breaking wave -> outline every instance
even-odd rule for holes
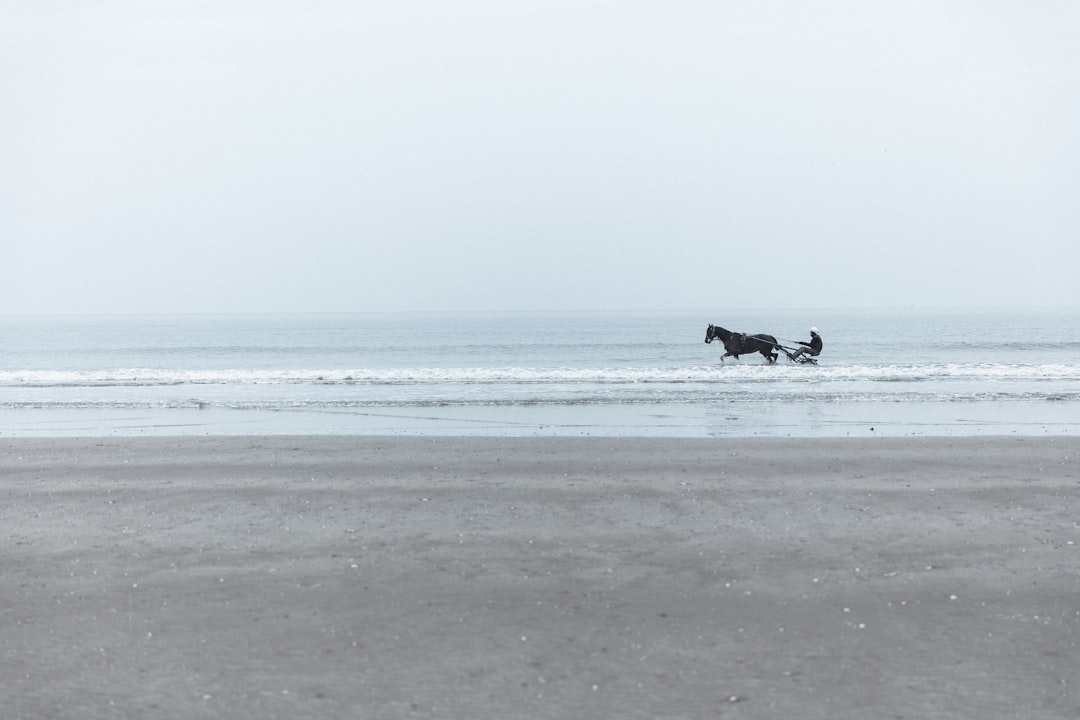
[[[415,368],[187,370],[136,368],[84,371],[36,370],[0,371],[0,407],[111,407],[115,408],[216,407],[260,409],[366,407],[413,407],[463,405],[558,405],[715,402],[992,402],[1018,400],[1080,401],[1080,366],[1060,364],[1027,365],[977,363],[801,366],[733,363],[724,366],[620,367],[419,367]]]
[[[1001,381],[1080,381],[1080,366],[1052,365],[943,364],[933,365],[830,366],[826,367],[777,366],[743,364],[729,366],[564,368],[501,367],[433,368],[399,368],[332,370],[225,370],[191,371],[136,368],[86,371],[60,371],[52,370],[0,371],[0,388],[190,386],[310,385],[490,384],[565,383],[598,384],[651,383],[658,384],[747,382],[766,383],[874,382],[893,383],[919,383],[945,379]]]

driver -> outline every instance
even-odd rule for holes
[[[821,353],[823,345],[822,339],[816,327],[811,327],[810,332],[811,338],[810,342],[797,341],[804,347],[799,348],[792,356],[792,360],[797,359],[804,354],[811,356],[816,356]]]

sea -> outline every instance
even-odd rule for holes
[[[1033,435],[1050,436],[1080,434],[1080,310],[943,310],[910,308],[886,310],[706,310],[594,312],[460,312],[323,314],[0,316],[0,438],[204,435],[314,435],[780,437]],[[817,365],[796,364],[783,357],[771,365],[759,354],[723,359],[723,344],[703,342],[710,322],[737,332],[772,334],[789,348],[809,338],[809,327],[817,326],[825,344]]]

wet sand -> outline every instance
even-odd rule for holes
[[[794,439],[259,437],[6,440],[0,444],[0,703],[5,718],[951,718],[1077,718],[1080,712],[1080,438]]]

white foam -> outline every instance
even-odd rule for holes
[[[81,387],[201,385],[285,385],[455,383],[477,384],[560,383],[580,384],[720,382],[739,381],[768,383],[791,382],[920,382],[944,379],[1009,381],[1080,381],[1080,366],[1056,364],[1044,365],[1002,365],[979,364],[880,365],[827,365],[814,367],[731,364],[724,366],[552,368],[532,367],[297,369],[255,370],[251,369],[187,370],[132,368],[85,371],[30,370],[0,371],[0,387]]]

